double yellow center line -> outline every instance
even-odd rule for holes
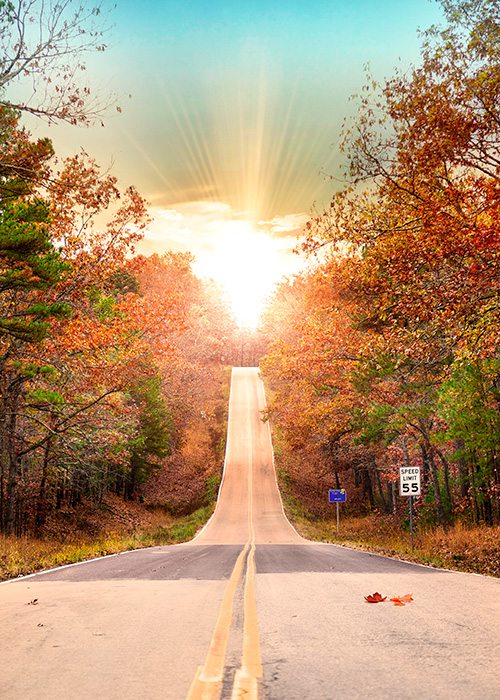
[[[219,700],[222,689],[226,654],[232,619],[235,595],[242,576],[244,564],[246,558],[246,568],[243,605],[244,615],[242,654],[239,668],[235,674],[232,690],[231,700],[243,698],[247,700],[257,700],[259,680],[262,676],[262,671],[255,588],[255,535],[253,521],[253,485],[251,440],[250,442],[250,458],[248,474],[248,539],[238,557],[231,574],[225,591],[204,665],[198,668],[187,696],[187,700]]]
[[[233,685],[231,700],[242,698],[258,700],[258,682],[262,675],[262,666],[259,637],[255,591],[255,543],[251,541],[245,544],[236,561],[226,588],[204,665],[199,667],[188,693],[187,700],[218,700],[221,694],[226,654],[232,619],[236,591],[241,578],[246,557],[246,569],[244,593],[244,616],[242,653],[240,667],[236,672]]]
[[[253,472],[251,459],[248,480],[248,492],[249,498],[248,517],[249,541],[246,546],[250,546],[247,562],[244,593],[244,616],[242,653],[240,667],[236,672],[233,685],[231,700],[237,700],[242,697],[251,700],[258,700],[258,682],[262,675],[262,663],[260,647],[255,588],[256,567],[255,562],[255,536],[253,520]]]
[[[244,613],[243,646],[240,668],[236,671],[232,693],[231,700],[236,700],[240,698],[246,698],[253,700],[258,699],[258,683],[262,675],[262,662],[260,648],[256,601],[255,590],[255,543],[252,543],[247,560],[247,565],[244,595]]]

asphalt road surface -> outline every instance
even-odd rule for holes
[[[310,543],[300,538],[284,516],[275,478],[269,427],[259,418],[266,401],[256,369],[240,368],[233,370],[227,452],[224,476],[215,515],[192,543],[123,553],[0,585],[0,698],[19,699],[157,699],[264,698],[280,700],[324,700],[348,698],[429,698],[498,700],[500,696],[500,582],[494,578],[431,569],[332,545]],[[376,590],[389,597],[412,593],[415,601],[401,608],[387,602],[370,606],[363,597]]]

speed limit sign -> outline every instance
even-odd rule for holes
[[[421,496],[420,467],[400,467],[400,496]]]

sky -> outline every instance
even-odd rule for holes
[[[82,128],[36,124],[32,131],[50,135],[59,155],[69,155],[82,148],[115,174],[123,185],[134,184],[149,202],[153,221],[140,248],[143,253],[190,250],[196,258],[194,269],[202,277],[212,277],[224,286],[241,325],[256,326],[263,303],[278,280],[299,270],[305,262],[292,252],[302,228],[312,212],[327,205],[337,185],[329,176],[338,176],[342,158],[338,148],[342,121],[354,113],[356,102],[348,99],[363,86],[365,65],[377,79],[390,76],[398,65],[404,69],[419,60],[420,39],[416,31],[442,21],[441,7],[432,0],[274,0],[208,0],[119,1],[106,17],[108,51],[88,56],[86,73],[93,90],[117,102],[122,112],[111,106],[102,127]]]

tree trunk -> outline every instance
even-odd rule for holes
[[[448,525],[448,521],[443,502],[439,480],[438,471],[434,460],[433,447],[429,444],[427,444],[427,449],[432,482],[433,484],[436,503],[436,513],[438,522],[446,529]]]
[[[443,471],[445,488],[446,494],[446,508],[447,518],[450,522],[453,517],[454,506],[453,495],[451,491],[450,485],[449,474],[449,462],[438,448],[434,448],[439,457],[441,462],[443,466]]]
[[[35,529],[38,531],[45,524],[47,507],[46,496],[46,490],[48,478],[48,472],[50,460],[50,456],[52,441],[52,436],[50,436],[45,444],[42,467],[42,473],[36,507],[35,524]]]
[[[421,453],[422,457],[422,481],[424,488],[425,492],[427,491],[427,487],[429,483],[429,477],[430,471],[429,467],[428,456],[426,446],[426,444],[423,440],[420,444]]]
[[[375,503],[374,499],[372,483],[369,468],[362,468],[363,492],[366,497],[367,495],[370,505],[370,509],[375,509]]]
[[[382,486],[379,472],[375,467],[375,472],[377,485],[382,505],[384,512],[388,514],[391,512],[391,507],[390,500],[385,497]]]
[[[392,503],[392,509],[393,515],[397,515],[397,488],[396,481],[392,481],[391,483]]]
[[[18,398],[18,392],[8,400],[6,407],[6,422],[8,432],[5,436],[6,442],[6,450],[8,462],[7,489],[7,498],[5,520],[5,530],[6,534],[15,534],[16,530],[18,479],[20,468],[20,464],[16,449],[17,412]]]
[[[470,479],[468,466],[463,454],[465,447],[464,439],[458,439],[454,441],[454,447],[456,451],[460,451],[460,456],[458,457],[458,461],[460,485],[460,494],[462,498],[470,501]]]
[[[434,449],[430,442],[430,437],[428,429],[423,420],[419,420],[419,424],[423,438],[423,452],[426,456],[427,461],[434,490],[434,494],[436,506],[436,520],[446,529],[448,525],[447,515],[444,507],[437,468],[434,457]]]

